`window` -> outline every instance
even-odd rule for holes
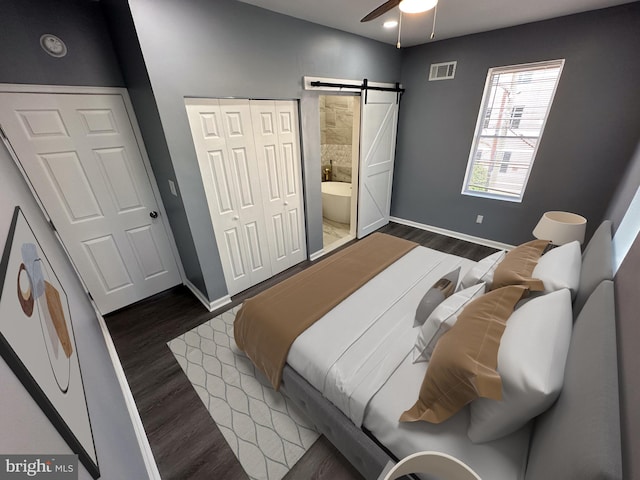
[[[463,194],[518,202],[522,199],[560,76],[564,60],[493,68],[489,70],[470,154],[462,192]]]

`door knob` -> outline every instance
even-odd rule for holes
[[[239,220],[239,216],[234,216],[231,218],[235,221]]]
[[[149,215],[150,215],[150,217],[154,219],[158,217],[158,213],[155,211],[151,211]]]
[[[284,206],[288,206],[288,202],[286,200],[284,203]]]

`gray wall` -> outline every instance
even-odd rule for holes
[[[414,221],[516,245],[533,237],[531,232],[542,213],[548,210],[568,210],[584,215],[588,220],[587,238],[604,217],[608,205],[638,142],[640,130],[640,65],[637,47],[640,43],[640,2],[623,6],[417,46],[404,51],[401,80],[407,90],[401,102],[396,166],[392,202],[392,215]],[[560,58],[567,60],[522,204],[460,195],[487,73],[490,67],[532,62]],[[449,81],[427,82],[429,64],[457,59],[456,79]],[[484,214],[484,224],[475,224],[476,214]]]
[[[184,97],[227,97],[281,99],[302,99],[301,121],[305,129],[303,135],[304,169],[313,173],[305,176],[309,252],[313,253],[322,248],[320,185],[317,173],[320,163],[319,121],[312,119],[318,114],[317,93],[307,94],[302,89],[302,75],[360,79],[366,77],[372,80],[394,82],[398,80],[400,69],[400,54],[394,47],[274,13],[232,0],[128,0],[156,101],[173,166],[164,165],[169,160],[163,157],[151,161],[164,164],[154,168],[174,170],[182,195],[182,201],[210,300],[224,296],[227,292],[184,105]],[[166,183],[164,179],[158,178],[159,183]]]
[[[618,228],[624,216],[640,185],[640,142],[639,142],[634,155],[627,169],[609,207],[606,218],[612,220],[614,231]]]
[[[147,478],[147,474],[127,408],[94,311],[74,270],[36,203],[29,189],[3,144],[0,144],[0,248],[4,248],[15,205],[19,205],[24,213],[67,294],[90,418],[102,480],[141,479]],[[5,454],[58,454],[73,453],[4,360],[0,358],[0,385],[2,385],[0,399],[0,451]],[[79,479],[86,480],[93,478],[81,465]]]
[[[130,10],[126,4],[118,0],[102,0],[103,9],[120,63],[129,94],[140,128],[153,171],[176,243],[186,276],[193,285],[206,295],[207,291],[203,277],[202,271],[191,233],[180,190],[177,186],[177,197],[170,193],[168,180],[172,180],[177,185],[176,179],[155,99],[139,44]]]
[[[638,381],[637,368],[640,363],[640,350],[637,345],[640,338],[640,322],[637,315],[640,310],[640,298],[638,291],[640,264],[640,235],[637,235],[615,277],[616,309],[617,313],[619,374],[622,426],[624,478],[634,479],[640,477],[640,457],[636,454],[640,449],[640,412],[637,407],[640,396],[640,381]],[[613,222],[615,232],[622,221],[640,185],[640,143],[609,207],[607,215]],[[640,218],[632,218],[624,221],[632,220],[632,224],[638,225]]]
[[[85,0],[0,0],[0,40],[3,46],[0,50],[0,83],[102,86],[124,87],[124,83],[115,53],[111,46],[111,40],[99,4]],[[51,33],[62,39],[67,44],[68,52],[64,58],[54,58],[43,51],[39,42],[40,36],[45,33]]]
[[[14,206],[21,205],[68,295],[88,405],[102,477],[106,480],[146,477],[146,471],[127,409],[94,312],[71,265],[51,231],[21,175],[4,146],[0,144],[0,248],[4,248]],[[109,86],[123,86],[123,80],[98,3],[82,0],[0,0],[0,38],[4,45],[0,52],[0,83]],[[0,453],[71,453],[69,448],[4,361],[0,358],[0,412]],[[69,53],[65,58],[55,59],[40,49],[39,38],[44,33],[52,33],[65,40]],[[90,479],[89,475],[81,466],[79,479]]]

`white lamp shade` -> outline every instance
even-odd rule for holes
[[[577,240],[581,244],[584,242],[587,220],[580,215],[568,212],[556,211],[550,211],[544,213],[533,231],[533,235],[538,239],[548,240],[555,245],[562,245]]]
[[[399,5],[400,10],[404,13],[420,13],[424,12],[433,8],[438,4],[438,0],[402,0]]]

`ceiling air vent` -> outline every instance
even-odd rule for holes
[[[457,61],[451,61],[453,62],[448,62],[432,64],[430,67],[429,81],[453,79],[455,75]]]

